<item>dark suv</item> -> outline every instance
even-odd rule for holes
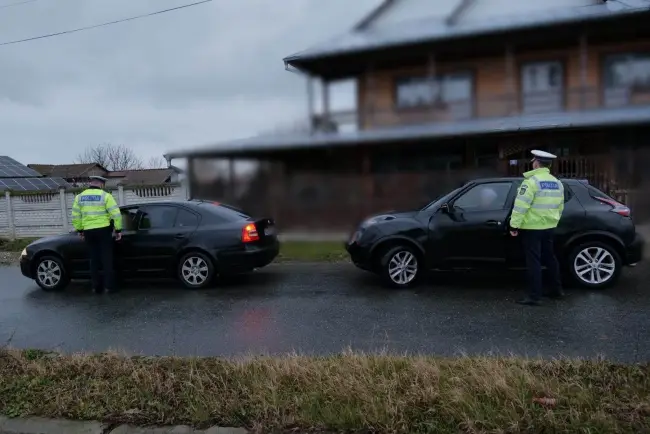
[[[408,212],[392,212],[372,217],[363,222],[347,242],[346,247],[354,264],[360,268],[382,275],[388,284],[395,287],[407,287],[413,285],[426,270],[468,269],[485,267],[526,268],[519,237],[509,237],[509,219],[517,190],[524,178],[496,178],[475,180],[449,193],[419,210]],[[629,208],[582,180],[562,179],[565,189],[565,206],[556,234],[555,246],[563,270],[580,285],[592,288],[602,288],[613,284],[619,277],[623,266],[632,266],[642,259],[644,240],[636,232]]]

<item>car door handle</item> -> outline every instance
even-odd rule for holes
[[[186,238],[186,235],[184,234],[177,234],[173,237],[176,239],[181,239]]]
[[[500,221],[490,220],[485,223],[485,224],[491,226],[499,226],[503,223]]]

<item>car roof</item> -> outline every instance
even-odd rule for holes
[[[132,206],[167,205],[178,205],[185,206],[194,207],[202,203],[214,203],[210,201],[198,200],[191,199],[189,200],[168,200],[152,201],[132,203],[125,205],[121,206],[121,208],[134,207]]]
[[[502,182],[523,181],[524,177],[495,177],[493,178],[480,178],[469,181],[464,185],[467,185],[473,183]],[[571,178],[559,178],[559,180],[565,183],[570,185],[585,184],[589,184],[588,180],[579,179]]]

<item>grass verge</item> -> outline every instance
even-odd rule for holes
[[[39,238],[24,238],[12,240],[3,238],[0,238],[0,251],[9,252],[19,252],[23,250],[27,245]]]
[[[348,259],[348,255],[345,249],[343,241],[282,241],[278,261],[293,261],[316,262],[334,262]]]
[[[209,425],[240,426],[271,432],[291,430],[410,433],[547,432],[631,433],[650,432],[650,366],[612,364],[602,361],[538,361],[509,358],[469,358],[447,359],[345,353],[338,356],[318,358],[295,356],[280,358],[253,358],[239,361],[210,358],[130,358],[113,355],[88,355],[58,356],[32,350],[0,350],[0,414],[15,416],[32,415],[146,424],[188,424],[201,428]],[[536,403],[535,398],[550,398],[556,402]]]

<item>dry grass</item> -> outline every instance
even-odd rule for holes
[[[292,356],[281,358],[253,358],[246,360],[228,360],[212,358],[130,358],[113,355],[94,355],[57,356],[35,351],[0,350],[0,413],[12,416],[33,415],[147,424],[189,424],[200,427],[212,424],[247,427],[266,432],[292,429],[395,433],[499,433],[544,432],[633,433],[650,432],[650,366],[627,366],[598,361],[532,361],[510,358],[470,358],[446,359],[353,354],[319,358]],[[557,399],[554,407],[544,407],[533,402],[540,397]]]

